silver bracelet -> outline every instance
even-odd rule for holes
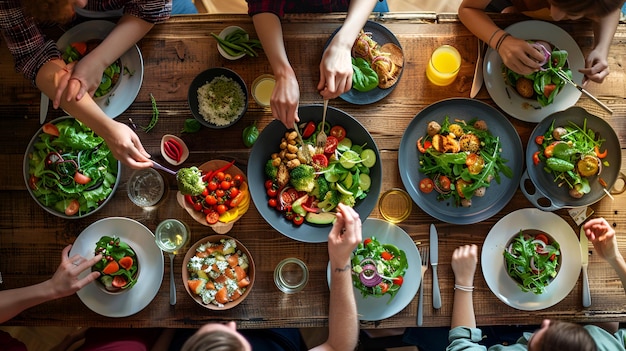
[[[474,286],[464,286],[457,284],[455,284],[454,287],[455,290],[459,290],[467,292],[473,292],[474,288]]]

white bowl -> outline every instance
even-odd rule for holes
[[[171,134],[167,134],[162,137],[161,141],[160,150],[163,157],[167,162],[173,165],[179,165],[183,163],[187,159],[189,155],[189,150],[187,146],[183,140],[176,136]],[[177,161],[168,156],[164,149],[164,143],[170,140],[174,140],[181,146],[182,150],[182,154],[179,161]]]
[[[226,36],[238,30],[242,30],[244,29],[238,26],[230,26],[225,28],[220,32],[218,36],[222,39],[225,39]],[[225,58],[231,60],[236,60],[241,58],[245,56],[245,52],[237,56],[233,56],[229,54],[217,43],[217,48],[220,54]]]

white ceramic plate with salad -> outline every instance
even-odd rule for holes
[[[405,252],[406,258],[408,263],[408,267],[404,275],[403,284],[393,298],[388,293],[380,297],[370,296],[364,297],[359,289],[354,286],[354,291],[359,319],[363,321],[376,321],[388,318],[402,311],[414,298],[417,292],[421,282],[421,258],[416,246],[412,239],[403,229],[396,225],[380,219],[372,218],[368,218],[363,222],[362,229],[362,239],[364,240],[373,236],[382,244],[392,244]],[[330,263],[327,268],[327,275],[328,283],[330,286]]]
[[[551,212],[547,212],[534,208],[527,208],[518,210],[507,215],[497,222],[492,228],[485,239],[481,255],[481,263],[483,275],[490,289],[501,301],[514,308],[528,311],[545,309],[562,301],[572,290],[576,284],[581,270],[581,258],[578,237],[568,223],[557,215]],[[503,255],[505,249],[511,238],[518,235],[521,230],[537,230],[549,234],[560,246],[561,256],[561,264],[557,274],[553,281],[545,287],[545,293],[537,294],[530,292],[524,292],[507,272]]]
[[[111,118],[115,118],[128,109],[137,96],[141,87],[143,78],[143,64],[142,55],[137,45],[133,45],[130,49],[123,54],[120,58],[123,70],[119,80],[116,85],[110,93],[100,98],[96,98],[95,101],[102,110]],[[115,26],[115,23],[104,20],[91,20],[79,24],[71,28],[62,35],[57,41],[57,46],[62,53],[67,47],[67,46],[75,42],[82,42],[93,39],[105,39]]]
[[[537,123],[550,114],[563,110],[574,105],[582,93],[568,83],[555,98],[553,103],[543,107],[535,100],[527,99],[519,95],[514,88],[507,85],[502,73],[503,61],[496,51],[490,48],[486,52],[483,68],[485,85],[494,102],[505,112],[515,118],[528,122]],[[572,73],[573,82],[582,84],[583,75],[577,70],[585,67],[584,58],[580,48],[575,41],[566,31],[555,25],[544,21],[531,20],[516,23],[506,28],[506,31],[515,37],[528,40],[542,40],[552,44],[561,50],[567,51],[568,55],[567,61]]]
[[[142,310],[153,300],[160,288],[163,279],[164,267],[164,256],[155,242],[154,234],[145,226],[134,220],[122,217],[108,217],[95,222],[80,233],[73,245],[69,255],[79,254],[86,258],[93,257],[96,244],[102,236],[117,236],[136,251],[140,272],[136,283],[129,291],[115,295],[106,293],[93,282],[77,292],[78,296],[84,304],[94,312],[107,317],[124,317],[132,315]],[[90,270],[85,270],[79,277],[83,277],[90,273]]]

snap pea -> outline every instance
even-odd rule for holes
[[[259,56],[256,50],[262,48],[260,41],[257,39],[251,39],[245,30],[238,29],[222,38],[214,33],[210,34],[218,41],[218,45],[229,55],[234,56],[239,56],[243,54],[253,57]]]

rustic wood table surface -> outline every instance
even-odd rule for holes
[[[249,248],[255,259],[257,276],[254,289],[244,302],[231,310],[216,312],[201,308],[185,292],[180,272],[182,257],[178,256],[175,269],[178,302],[174,307],[169,305],[169,258],[165,257],[165,276],[157,296],[140,312],[124,318],[103,317],[92,311],[75,295],[33,307],[9,321],[5,325],[145,327],[197,327],[208,321],[236,321],[241,328],[327,326],[329,293],[326,280],[327,250],[325,243],[302,243],[283,236],[266,223],[253,204],[229,234],[238,238]],[[121,182],[112,200],[100,211],[82,220],[66,220],[52,215],[42,209],[27,192],[22,167],[26,147],[39,127],[39,92],[13,70],[12,59],[4,43],[0,49],[0,165],[0,270],[3,280],[0,289],[16,288],[40,282],[50,277],[58,265],[62,248],[73,242],[83,229],[101,218],[121,216],[136,220],[154,231],[158,223],[167,218],[180,218],[191,225],[191,243],[213,233],[211,229],[194,222],[176,202],[176,185],[173,177],[165,174],[169,191],[159,207],[148,211],[134,205],[126,195],[126,183],[132,170],[123,167]],[[254,29],[249,16],[198,15],[178,17],[155,27],[139,44],[143,57],[145,76],[136,101],[117,120],[125,122],[131,117],[137,125],[148,125],[152,113],[150,94],[155,97],[160,113],[158,124],[150,133],[137,132],[147,150],[158,161],[163,161],[159,151],[159,142],[163,134],[179,134],[192,151],[184,166],[198,165],[212,159],[235,159],[244,170],[251,150],[242,144],[242,130],[255,120],[262,130],[272,119],[271,113],[251,101],[245,117],[231,128],[219,130],[205,128],[194,134],[181,134],[185,119],[192,118],[187,101],[188,86],[195,76],[209,67],[227,67],[239,73],[249,87],[257,75],[272,72],[265,55],[231,62],[221,57],[210,34],[230,25],[238,25],[254,34]],[[468,97],[477,56],[477,39],[453,16],[390,14],[377,19],[396,35],[405,50],[404,73],[395,90],[382,101],[360,107],[335,98],[330,104],[355,117],[369,130],[381,151],[380,156],[383,166],[382,191],[402,186],[397,159],[401,136],[413,117],[428,105],[445,98]],[[624,321],[626,317],[626,298],[618,278],[608,264],[591,254],[589,272],[593,305],[582,308],[580,278],[570,293],[557,305],[538,311],[520,311],[501,302],[489,289],[478,266],[475,282],[474,298],[478,324],[539,324],[543,318],[558,318],[579,322]],[[454,280],[449,258],[458,245],[474,243],[481,247],[485,237],[495,223],[510,212],[533,206],[518,189],[511,201],[493,217],[473,225],[453,225],[436,220],[415,205],[408,219],[399,224],[416,242],[428,243],[428,225],[435,223],[439,231],[439,279],[443,308],[432,309],[432,270],[426,273],[424,326],[446,326],[450,324]],[[284,18],[284,35],[289,57],[300,82],[301,104],[322,103],[315,87],[319,79],[319,60],[327,39],[342,22],[341,15],[301,15]],[[614,112],[611,116],[583,95],[577,104],[606,119],[615,130],[623,147],[626,134],[626,25],[620,23],[609,55],[610,75],[602,85],[590,84],[589,90],[612,108]],[[442,44],[452,44],[461,52],[462,64],[457,80],[448,87],[433,86],[425,77],[425,65],[432,50]],[[288,295],[279,291],[273,283],[273,269],[280,260],[291,256],[302,258],[310,268],[310,280],[303,291]],[[626,195],[616,195],[613,200],[607,196],[591,206],[597,216],[603,216],[616,227],[622,252],[626,252],[624,238]],[[417,296],[408,306],[391,318],[361,324],[367,328],[416,326]],[[583,23],[559,23],[575,40],[585,54],[589,52],[593,40],[590,25]],[[524,149],[535,124],[508,117],[520,135]],[[564,208],[556,211],[578,235],[578,227]],[[497,108],[484,86],[476,98]],[[505,27],[524,18],[496,17],[496,21]],[[49,110],[48,120],[63,115],[62,111]],[[375,209],[370,216],[381,219],[380,213]]]

